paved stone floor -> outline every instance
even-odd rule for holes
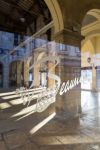
[[[1,92],[0,95],[0,150],[100,150],[100,108],[99,110],[100,102],[100,94],[98,93],[92,93],[88,91],[82,91],[82,107],[83,113],[79,116],[81,117],[73,119],[67,120],[60,120],[60,118],[55,115],[55,113],[46,116],[44,111],[42,114],[34,112],[35,111],[28,112],[33,109],[36,101],[32,102],[33,103],[31,107],[27,108],[24,107],[19,97],[15,95],[15,92],[5,92],[7,93]]]

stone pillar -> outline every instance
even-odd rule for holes
[[[3,87],[4,89],[9,88],[9,63],[5,63],[3,67]]]
[[[48,55],[52,56],[56,56],[56,43],[53,41],[49,43],[48,46],[48,53],[49,51]],[[52,61],[52,64],[49,60],[48,65],[48,73],[50,70],[50,73],[55,74],[55,69],[54,65],[55,65]],[[48,78],[48,87],[53,87],[54,84],[55,86],[55,80],[50,78]],[[52,34],[52,41],[53,39],[53,32]],[[55,63],[56,63],[56,62],[55,61]]]
[[[96,68],[94,67],[92,67],[92,90],[95,91],[97,90],[96,79]]]
[[[34,67],[34,81],[33,86],[35,87],[39,87],[40,85],[40,80],[39,69],[39,65],[38,65]]]
[[[24,86],[27,87],[29,86],[29,63],[25,62],[24,63]]]
[[[82,37],[79,32],[72,32],[67,30],[63,30],[63,31],[55,35],[55,39],[57,43],[65,44],[61,47],[59,47],[59,54],[57,54],[61,57],[61,61],[59,67],[57,67],[56,72],[60,77],[61,78],[61,82],[67,82],[69,79],[69,84],[70,82],[70,81],[76,78],[80,78],[81,74],[81,62],[80,49]],[[56,103],[56,111],[58,115],[61,119],[63,118],[76,117],[81,110],[81,85],[79,84],[72,89],[68,91],[62,95],[61,96],[58,92]],[[62,52],[62,47],[64,48]]]
[[[54,66],[55,65],[49,62],[48,65],[48,71],[49,71],[51,72],[49,73],[55,74],[55,68],[52,67]],[[55,80],[50,78],[48,78],[48,87],[53,87],[54,84],[55,86]],[[51,68],[54,68],[52,70],[50,71]]]
[[[34,66],[33,71],[33,86],[35,87],[39,87],[40,85],[40,71],[39,73],[40,64],[38,64]],[[38,60],[39,53],[37,52],[35,52],[34,55],[34,62],[35,64]]]
[[[18,60],[17,65],[17,86],[20,87],[21,85],[21,76],[22,66],[22,62],[19,62]]]

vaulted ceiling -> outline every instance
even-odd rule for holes
[[[44,22],[47,23],[49,21],[45,14],[45,9],[48,9],[45,3],[44,4],[44,0],[0,0],[0,30],[9,31],[11,32],[26,33],[27,27],[29,27],[31,32],[34,32],[34,28],[33,30],[30,25],[31,23],[36,21],[36,20],[40,14],[44,17]]]

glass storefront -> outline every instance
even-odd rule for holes
[[[85,68],[81,70],[82,83],[81,84],[81,89],[87,90],[91,90],[92,88],[92,69]]]
[[[96,81],[97,89],[100,90],[100,66],[98,66],[96,72],[97,76]]]

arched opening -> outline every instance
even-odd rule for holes
[[[3,86],[3,66],[1,62],[0,64],[0,88],[4,87]]]
[[[92,67],[90,61],[89,63],[89,58],[91,58],[95,53],[94,48],[92,44],[92,41],[91,40],[87,40],[82,47],[81,52],[82,56],[81,57],[81,69],[82,67],[81,75],[83,78],[84,82],[82,82],[81,87],[82,89],[87,90],[92,90]]]
[[[15,88],[19,86],[23,86],[24,84],[24,75],[23,66],[23,62],[19,61],[13,61],[15,62],[11,62],[9,66],[9,86],[13,88]]]
[[[59,5],[57,1],[58,0],[53,1],[47,0],[37,0],[39,1],[31,0],[24,1],[20,0],[19,2],[13,2],[13,0],[9,1],[10,0],[3,0],[5,1],[1,1],[1,5],[0,6],[2,5],[0,17],[2,18],[1,23],[2,21],[2,26],[0,26],[0,47],[2,51],[3,61],[5,61],[6,62],[4,72],[4,78],[5,82],[4,84],[4,88],[17,85],[16,76],[16,62],[20,60],[26,62],[29,58],[31,55],[35,60],[34,55],[34,49],[38,49],[38,47],[42,47],[41,46],[46,44],[52,40],[54,32],[52,31],[59,32],[63,27],[63,21],[61,12]],[[26,76],[24,77],[27,78],[25,82],[29,82],[27,81],[33,79],[31,71],[30,73],[29,71],[30,77]],[[45,27],[48,23],[53,22],[50,27],[49,29],[47,25],[46,29]],[[9,13],[9,9],[13,10],[13,17],[11,13]],[[8,79],[7,74],[11,80],[7,82]],[[4,10],[6,6],[7,11],[5,13]],[[27,73],[29,70],[29,66],[27,66]],[[27,40],[24,44],[20,44],[26,40]],[[36,37],[34,36],[32,39],[32,35],[36,35]],[[43,73],[42,74],[42,76],[46,76]],[[41,32],[40,31],[41,28],[43,28]],[[26,69],[23,66],[24,70]],[[22,84],[23,83],[19,84],[22,85]],[[6,22],[4,21],[7,20]],[[13,63],[10,62],[15,62]]]
[[[10,80],[10,84],[8,80],[9,73],[11,69],[12,68],[16,66],[14,62],[10,65],[8,65],[12,62],[20,60],[25,61],[31,56],[34,57],[34,49],[37,49],[38,52],[38,47],[42,47],[43,45],[47,46],[49,41],[54,40],[54,34],[60,31],[64,28],[62,12],[58,1],[56,0],[55,1],[51,0],[37,0],[39,1],[31,0],[27,0],[25,1],[19,0],[19,2],[13,2],[13,0],[10,1],[8,0],[1,1],[1,3],[0,7],[2,6],[0,15],[1,19],[0,34],[0,49],[2,50],[3,60],[4,61],[6,62],[4,72],[4,80],[5,80],[4,84],[4,88],[10,87],[8,86],[11,85],[13,81],[16,82],[15,76],[16,75],[9,77],[11,78],[15,78]],[[41,76],[40,78],[47,78],[46,77],[46,72],[41,72]],[[32,77],[32,73],[28,73],[31,75],[30,76],[29,80],[33,79]],[[12,15],[9,11],[9,10],[13,10],[13,17]],[[7,12],[4,12],[4,11],[6,7]],[[46,84],[46,79],[45,80],[44,83],[41,84]],[[48,26],[45,26],[49,24],[50,23],[52,23]],[[26,83],[29,79],[24,79],[27,80]],[[26,40],[28,42],[24,42]],[[12,72],[11,70],[11,74],[13,74]],[[16,83],[12,84],[16,85]],[[21,44],[22,42],[25,43]]]
[[[83,81],[81,85],[82,90],[81,99],[82,110],[85,111],[87,111],[96,107],[99,108],[99,97],[98,97],[100,86],[100,50],[100,21],[99,23],[100,17],[100,10],[96,9],[95,9],[88,11],[83,21],[82,31],[82,35],[86,38],[82,41],[81,56],[81,74],[83,78]],[[95,96],[96,94],[96,98]]]
[[[64,26],[62,14],[59,4],[57,0],[44,0],[48,7],[50,11],[51,15],[53,19],[55,29],[54,27],[55,30],[55,33],[59,32],[64,29]]]

